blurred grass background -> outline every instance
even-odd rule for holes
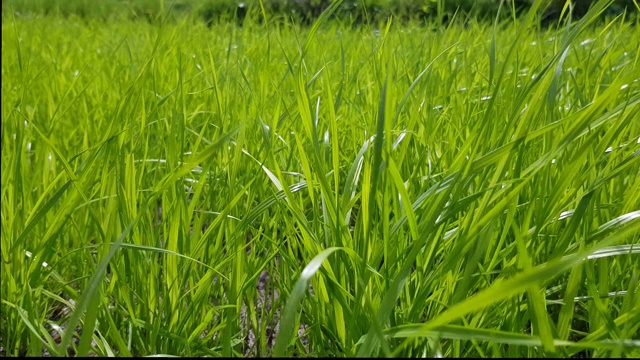
[[[189,18],[204,21],[210,25],[214,22],[235,19],[242,21],[249,13],[258,17],[261,11],[260,0],[68,0],[4,0],[2,4],[3,17],[12,14],[19,16],[57,15],[68,17],[73,16],[90,19],[101,19],[126,18],[133,19],[144,18],[151,22],[159,21],[163,14],[169,14],[169,20]],[[334,16],[339,19],[357,24],[384,21],[391,15],[398,19],[448,22],[453,16],[472,17],[491,21],[497,12],[501,0],[345,0]],[[290,17],[303,23],[311,23],[331,4],[331,0],[262,0],[262,5],[271,16],[281,16]],[[540,12],[544,24],[551,24],[558,19],[565,4],[565,0],[546,0]],[[614,0],[605,13],[605,16],[618,16],[626,11],[629,16],[637,16],[639,8],[635,0]],[[519,15],[530,9],[534,0],[505,0],[505,5]],[[595,1],[590,0],[572,1],[574,16],[580,18]],[[509,16],[511,12],[503,12],[503,16]]]

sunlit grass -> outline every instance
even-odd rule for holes
[[[540,30],[534,17],[488,24],[473,22],[440,28],[392,22],[355,28],[323,18],[311,29],[283,22],[216,25],[212,30],[198,23],[95,22],[53,17],[4,18],[2,26],[2,250],[0,343],[7,355],[66,354],[69,346],[75,354],[214,356],[274,355],[299,356],[569,356],[585,350],[593,357],[640,357],[640,310],[638,254],[640,250],[640,33],[636,24],[619,17],[598,25],[589,23],[605,8],[601,1],[585,18],[555,30]]]

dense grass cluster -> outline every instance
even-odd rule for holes
[[[54,16],[2,19],[2,136],[0,348],[5,355],[68,354],[218,356],[559,356],[640,357],[640,170],[640,29],[622,16],[596,26],[591,23],[606,9],[601,1],[584,17],[557,30],[542,30],[534,15],[490,24],[472,21],[443,28],[390,22],[351,29],[329,19],[327,12],[310,29],[286,21],[208,26],[192,22],[152,24],[142,21],[95,22]]]

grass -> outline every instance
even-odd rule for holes
[[[157,24],[126,20],[100,22],[54,16],[18,17],[2,12],[2,249],[0,346],[5,355],[96,355],[261,356],[545,356],[640,357],[640,271],[637,266],[640,249],[640,33],[636,23],[620,17],[593,24],[607,5],[599,1],[583,19],[543,31],[535,15],[491,24],[471,21],[467,26],[454,22],[445,28],[392,22],[355,28],[329,19],[329,11],[310,29],[284,21],[206,26],[188,21]]]

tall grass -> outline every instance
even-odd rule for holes
[[[465,27],[455,22],[445,28],[387,23],[357,28],[329,20],[328,12],[310,29],[286,22],[205,25],[114,21],[103,23],[55,17],[9,18],[2,23],[2,248],[0,345],[7,355],[97,355],[264,356],[570,356],[580,352],[595,357],[640,357],[640,309],[638,255],[640,248],[640,34],[636,23],[620,17],[598,26],[590,24],[607,6],[601,1],[580,21],[565,21],[561,30],[542,30],[534,16],[491,24],[472,22]]]

